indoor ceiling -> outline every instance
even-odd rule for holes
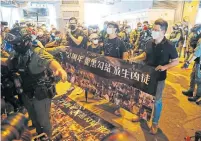
[[[60,0],[31,0],[27,1],[19,0],[8,0],[10,1],[6,0],[1,0],[1,6],[6,7],[11,7],[9,8],[14,7],[12,8],[21,7],[25,7],[28,3],[32,2],[30,3],[37,3],[44,4],[42,3],[47,4],[52,4],[60,2]]]

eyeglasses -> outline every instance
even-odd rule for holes
[[[91,40],[98,40],[98,38],[94,38]]]

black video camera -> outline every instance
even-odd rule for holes
[[[8,22],[2,21],[1,20],[1,25],[6,26],[8,26]]]
[[[28,129],[28,120],[23,114],[19,113],[14,113],[16,114],[13,114],[9,116],[4,120],[1,123],[1,141],[5,141],[18,140],[31,140],[31,134],[28,130],[27,127]]]

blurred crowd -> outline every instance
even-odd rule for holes
[[[69,46],[79,48],[83,48],[89,51],[104,55],[126,60],[131,57],[137,55],[142,52],[146,49],[146,43],[152,39],[152,25],[147,21],[137,23],[136,28],[132,29],[130,25],[127,24],[127,22],[123,22],[123,24],[118,24],[114,22],[104,22],[104,27],[101,31],[97,25],[93,25],[86,27],[78,23],[77,18],[71,17],[67,25],[65,31],[60,31],[53,25],[50,26],[50,31],[45,24],[38,25],[28,22],[22,22],[20,23],[16,22],[13,26],[13,28],[18,27],[23,27],[27,28],[30,32],[32,36],[32,45],[36,47],[47,48],[53,48],[59,46]],[[187,39],[189,31],[188,22],[184,20],[182,23],[176,23],[172,28],[172,32],[169,38],[174,45],[177,49],[179,54],[187,55],[190,49],[186,49],[187,45]],[[1,42],[3,54],[9,53],[13,50],[11,45],[4,40],[6,34],[10,31],[9,27],[2,23],[1,26]],[[117,48],[113,48],[114,45]]]

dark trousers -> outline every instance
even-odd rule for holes
[[[22,98],[24,105],[28,112],[30,119],[31,117],[32,123],[36,128],[36,132],[39,133],[39,134],[44,132],[45,133],[51,138],[52,133],[51,124],[50,112],[51,108],[51,99],[47,98],[46,98],[42,100],[37,100],[36,98],[30,99],[25,94],[21,96],[23,97]]]

